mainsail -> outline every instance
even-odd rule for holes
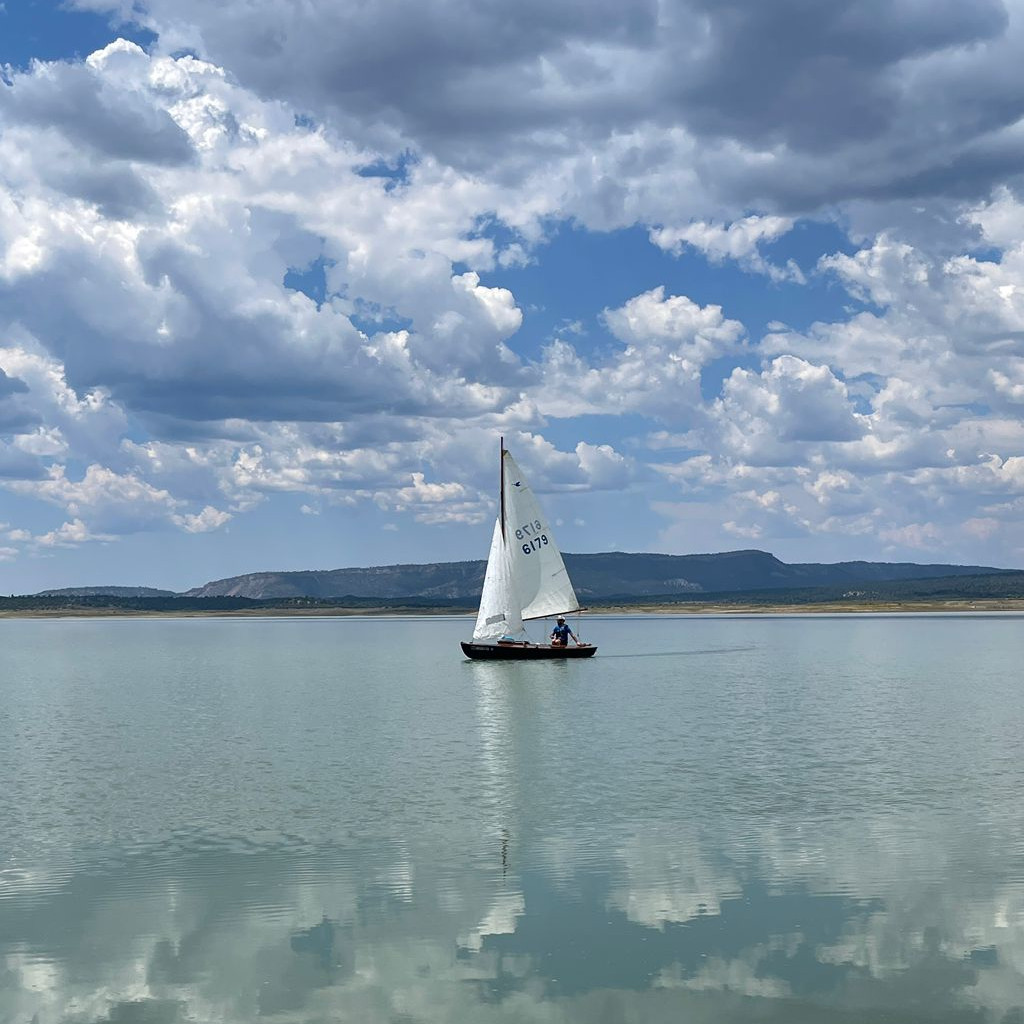
[[[492,640],[521,633],[523,620],[576,611],[579,606],[562,558],[542,510],[511,455],[502,449],[502,514],[495,525],[474,636],[474,640]]]

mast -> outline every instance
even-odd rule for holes
[[[504,468],[503,461],[504,451],[503,436],[501,436],[499,441],[500,449],[499,463],[500,481],[500,515],[501,531],[503,539],[505,538],[505,500],[504,477]]]

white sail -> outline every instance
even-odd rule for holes
[[[505,516],[504,545],[515,590],[518,595],[522,620],[576,611],[579,605],[563,561],[545,516],[512,456],[506,450],[502,460]]]
[[[512,577],[512,569],[507,548],[502,535],[500,519],[496,521],[487,565],[477,620],[473,635],[474,641],[497,640],[504,636],[515,636],[523,630],[520,608],[520,598]]]

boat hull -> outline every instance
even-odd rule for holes
[[[557,660],[569,658],[585,658],[593,656],[597,650],[597,646],[586,644],[577,646],[555,647],[549,645],[461,642],[462,650],[468,658],[476,660]]]

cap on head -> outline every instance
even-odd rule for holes
[[[564,623],[565,621],[564,617],[558,617],[557,622],[560,623]]]

